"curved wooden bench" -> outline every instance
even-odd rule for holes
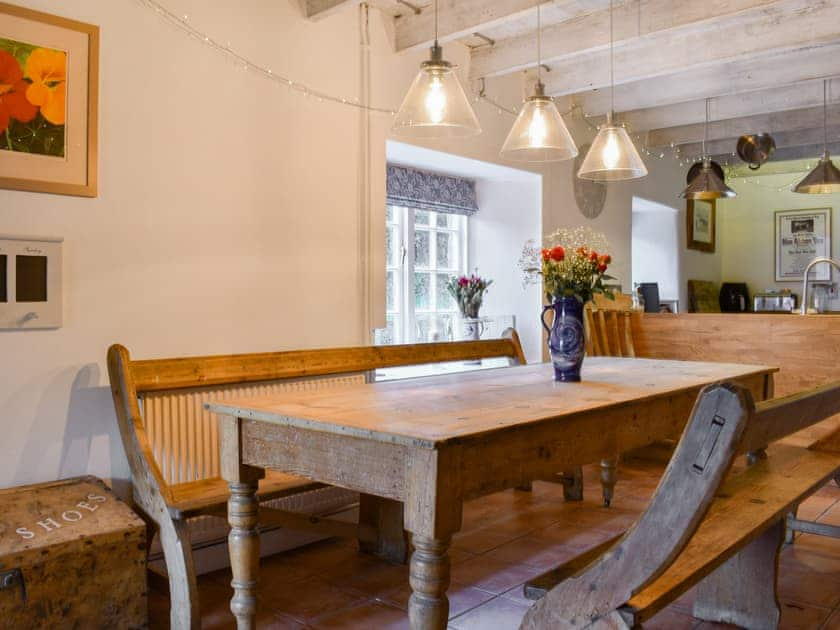
[[[538,600],[522,621],[522,629],[589,628],[635,628],[695,585],[699,585],[694,607],[694,617],[751,628],[776,628],[780,614],[776,588],[778,553],[784,537],[784,519],[789,510],[840,471],[840,449],[833,451],[778,444],[765,451],[766,445],[840,412],[840,382],[811,391],[762,403],[755,409],[750,392],[735,385],[717,385],[704,390],[648,508],[625,534],[528,583],[525,596]],[[738,453],[747,453],[750,466],[736,470],[724,481]]]
[[[514,365],[526,362],[516,331],[508,329],[502,339],[450,343],[321,349],[315,350],[148,360],[134,360],[123,345],[110,346],[107,357],[111,388],[121,437],[132,475],[134,505],[149,525],[151,541],[154,531],[159,534],[167,568],[170,592],[172,628],[198,628],[200,621],[195,572],[187,520],[200,515],[225,516],[229,490],[219,474],[217,420],[202,411],[202,396],[240,395],[258,388],[329,386],[366,381],[372,371],[381,368],[505,357]],[[408,550],[402,527],[402,506],[395,502],[362,495],[360,505],[360,525],[356,525],[268,508],[261,509],[262,523],[309,529],[327,535],[351,535],[356,533],[364,550],[403,560]],[[272,471],[260,483],[259,496],[262,501],[291,496],[324,487],[310,480]],[[184,419],[176,429],[169,425],[171,406],[185,407]]]

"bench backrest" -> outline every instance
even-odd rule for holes
[[[219,440],[217,419],[203,408],[204,402],[234,397],[277,393],[286,390],[310,389],[365,382],[368,373],[380,368],[505,357],[513,364],[525,364],[525,359],[517,333],[510,328],[501,339],[463,342],[319,349],[313,350],[146,360],[132,360],[126,347],[115,345],[108,349],[108,369],[121,436],[138,492],[138,481],[165,496],[168,485],[219,476]]]
[[[614,547],[580,574],[562,582],[550,591],[530,609],[521,625],[521,629],[586,627],[595,619],[618,614],[617,609],[658,576],[674,561],[698,527],[737,454],[760,450],[772,442],[825,419],[840,411],[840,381],[812,391],[762,403],[755,407],[749,390],[734,384],[723,384],[707,387],[700,394],[681,438],[648,508]]]
[[[587,330],[586,349],[588,356],[595,356],[635,357],[635,350],[633,341],[631,321],[632,311],[628,310],[605,309],[592,307],[585,309],[586,326]]]

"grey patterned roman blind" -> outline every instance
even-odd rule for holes
[[[387,168],[387,181],[386,185],[387,203],[391,205],[404,206],[420,209],[453,214],[473,215],[478,209],[475,186],[475,180],[438,174],[417,169],[389,164]]]

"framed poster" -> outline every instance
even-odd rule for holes
[[[0,91],[0,188],[92,197],[97,195],[98,27],[0,2],[0,84],[4,89]]]
[[[696,200],[688,199],[686,210],[687,232],[687,248],[714,254],[716,243],[716,207],[715,200]]]
[[[804,271],[810,261],[817,257],[831,257],[831,208],[818,208],[816,209],[790,210],[775,212],[775,278],[777,282],[793,281],[802,282]],[[817,265],[811,272],[810,279],[814,281],[831,281],[831,265]]]

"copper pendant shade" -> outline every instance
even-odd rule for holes
[[[828,81],[824,79],[824,96],[823,100],[824,126],[824,152],[817,166],[802,180],[792,188],[792,192],[807,194],[827,194],[840,192],[840,171],[833,163],[828,152],[827,107],[827,99]]]
[[[709,200],[736,197],[736,192],[727,186],[723,180],[713,169],[711,159],[706,153],[706,142],[708,134],[709,114],[709,99],[706,100],[705,106],[706,110],[703,144],[703,164],[701,169],[679,196],[686,199],[703,200]]]

